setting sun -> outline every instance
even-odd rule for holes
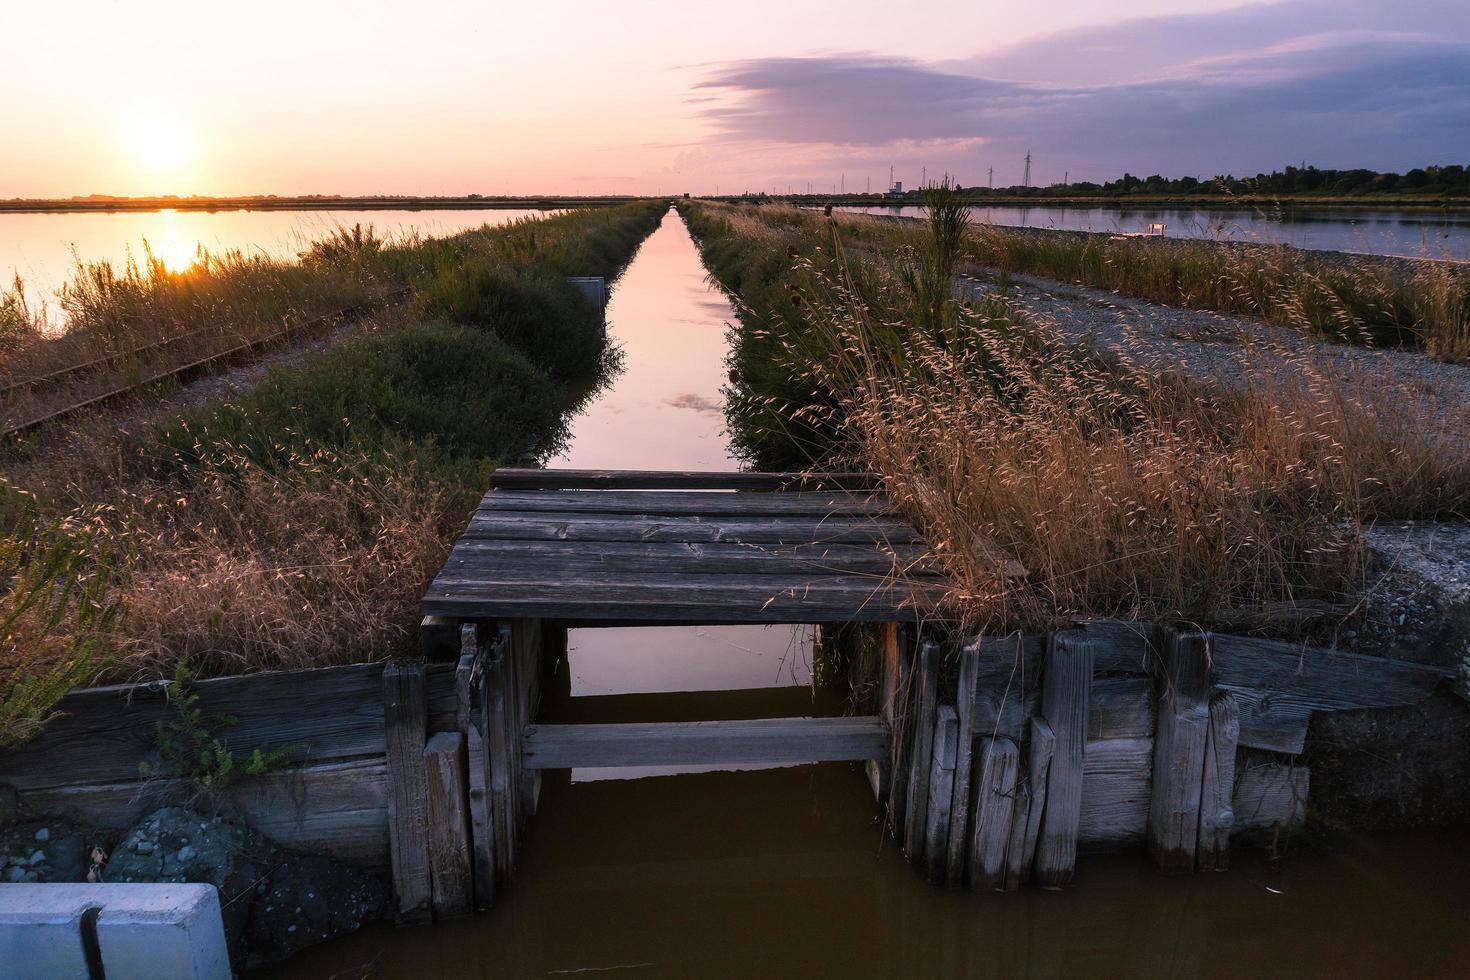
[[[195,147],[192,135],[181,119],[166,112],[149,112],[136,115],[127,121],[124,131],[124,139],[127,150],[138,163],[155,172],[173,172],[190,162],[194,155]]]

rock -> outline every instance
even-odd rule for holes
[[[249,944],[253,960],[266,961],[289,956],[304,947],[353,930],[384,915],[388,905],[388,888],[384,879],[322,856],[293,855],[272,872],[267,888],[253,897],[250,919]]]
[[[80,882],[85,880],[86,867],[87,835],[63,821],[52,820],[45,824],[27,823],[14,825],[0,832],[0,865],[33,871],[40,882]],[[35,846],[38,841],[47,844],[44,849]]]
[[[10,883],[19,883],[25,881],[27,872],[23,866],[19,865],[10,865],[5,875],[6,881]]]
[[[1451,668],[1457,672],[1455,692],[1470,701],[1470,523],[1409,522],[1370,528],[1364,534],[1368,551],[1364,617],[1352,646],[1359,652]]]
[[[104,874],[107,882],[201,882],[215,885],[219,892],[227,941],[234,962],[244,962],[244,936],[250,905],[241,897],[253,891],[255,882],[268,868],[274,848],[244,823],[223,815],[204,816],[184,807],[164,807],[141,821],[115,850]]]

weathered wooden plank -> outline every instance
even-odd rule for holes
[[[1229,841],[1234,822],[1233,801],[1235,778],[1235,762],[1239,732],[1239,715],[1234,694],[1227,691],[1217,691],[1211,696],[1209,704],[1209,723],[1202,776],[1200,816],[1197,849],[1197,869],[1202,870],[1223,870],[1228,867]]]
[[[924,849],[923,864],[928,881],[932,884],[944,884],[947,879],[948,855],[947,839],[950,826],[950,813],[958,736],[958,720],[954,708],[946,703],[937,707],[929,780],[929,801],[924,837]]]
[[[1131,739],[1152,737],[1156,726],[1156,703],[1151,679],[1142,677],[1115,676],[1095,678],[1092,685],[1088,725],[1088,741],[1112,739]]]
[[[947,841],[948,850],[946,876],[950,885],[963,886],[969,867],[967,851],[970,838],[969,834],[973,745],[977,733],[974,725],[976,696],[981,652],[979,646],[965,645],[961,647],[956,702],[958,724],[956,754],[950,810],[950,824]]]
[[[391,865],[397,916],[401,922],[425,921],[429,916],[431,904],[426,777],[422,759],[427,733],[427,701],[423,663],[393,661],[382,672],[384,724],[386,733]]]
[[[527,541],[466,538],[455,545],[445,564],[459,575],[502,573],[523,564],[555,571],[544,578],[575,576],[601,569],[629,573],[753,576],[776,575],[887,575],[899,570],[908,575],[939,575],[936,565],[922,546],[910,543],[886,545],[835,543],[813,544],[769,544],[720,542],[558,541]]]
[[[1109,849],[1140,844],[1146,837],[1152,788],[1154,756],[1154,738],[1148,737],[1089,741],[1085,750],[1078,832],[1079,842],[1091,849]]]
[[[1060,887],[1070,882],[1074,872],[1082,797],[1082,784],[1094,657],[1094,644],[1078,635],[1059,632],[1052,636],[1048,649],[1043,680],[1042,715],[1055,736],[1055,746],[1048,772],[1046,800],[1035,858],[1035,878],[1045,887]]]
[[[1309,767],[1294,764],[1247,762],[1242,759],[1238,764],[1232,808],[1235,819],[1233,835],[1259,838],[1277,835],[1301,825],[1305,820],[1310,778]]]
[[[636,580],[581,581],[497,582],[441,576],[434,582],[422,603],[422,609],[471,618],[512,617],[617,620],[793,623],[890,621],[914,616],[917,610],[928,610],[944,598],[942,589],[886,582],[873,578],[852,583],[837,577],[790,581],[774,576],[761,577],[764,582],[730,583],[691,581],[694,577]]]
[[[225,742],[238,751],[266,745],[290,748],[292,760],[322,761],[384,753],[381,664],[267,673],[199,682],[192,687],[199,696],[198,707],[208,717],[232,715],[237,722],[222,732]],[[160,683],[75,690],[61,699],[51,720],[38,738],[0,755],[0,774],[19,789],[128,781],[138,777],[140,762],[157,763],[157,724],[177,717]],[[323,704],[332,704],[332,712],[320,711]]]
[[[1168,872],[1192,872],[1195,866],[1206,737],[1209,725],[1210,661],[1210,637],[1202,632],[1169,630],[1160,652],[1157,682],[1158,718],[1155,746],[1153,783],[1148,825],[1149,849],[1158,868]]]
[[[918,652],[915,679],[915,697],[912,709],[911,747],[904,825],[904,850],[910,861],[917,862],[922,859],[930,805],[930,778],[935,731],[939,674],[939,647],[931,641],[923,641]]]
[[[372,758],[285,769],[255,777],[219,791],[220,796],[238,809],[251,825],[280,846],[328,856],[374,870],[389,868],[388,816],[386,764],[382,755]],[[152,810],[198,791],[185,780],[154,779],[38,789],[21,793],[20,798],[33,812],[65,814],[80,825],[113,830],[127,830]]]
[[[473,907],[473,869],[469,834],[465,740],[459,732],[442,732],[430,737],[422,753],[426,777],[428,808],[429,865],[431,876],[433,913],[436,918],[449,918],[469,913]]]
[[[1222,690],[1230,690],[1236,697],[1240,720],[1239,746],[1299,756],[1303,752],[1313,712],[1313,707],[1295,702],[1288,697],[1279,698],[1270,690],[1222,686]]]
[[[832,761],[863,760],[879,757],[889,751],[888,727],[877,717],[755,719],[734,721],[635,723],[595,725],[531,725],[526,728],[523,741],[526,765],[533,769],[551,769],[667,765],[798,764]]]
[[[1233,690],[1242,688],[1269,691],[1276,697],[1316,710],[1344,710],[1412,704],[1426,697],[1453,673],[1445,669],[1383,658],[1329,651],[1286,642],[1253,637],[1211,635],[1211,656],[1220,687]]]
[[[553,512],[605,515],[638,515],[719,517],[724,516],[808,516],[820,518],[831,516],[892,516],[898,511],[886,495],[837,491],[757,493],[689,490],[674,492],[656,492],[605,490],[564,490],[516,491],[496,489],[484,495],[478,509],[481,514]]]
[[[1045,803],[1049,769],[1055,746],[1055,736],[1046,721],[1040,718],[1032,718],[1029,725],[1027,768],[1024,780],[1020,781],[1013,808],[1011,836],[1007,844],[1005,890],[1014,892],[1031,877]]]
[[[510,490],[575,489],[627,489],[660,490],[703,489],[773,491],[801,488],[824,488],[858,490],[874,489],[881,486],[881,478],[871,474],[857,473],[805,473],[730,471],[660,471],[514,468],[502,467],[491,473],[490,484],[493,488]]]
[[[844,517],[822,518],[767,517],[757,520],[704,520],[697,517],[663,517],[656,515],[622,515],[612,518],[566,512],[498,513],[476,513],[468,526],[465,537],[508,540],[651,541],[740,542],[782,544],[851,543],[880,545],[889,542],[912,543],[922,540],[910,525],[896,521]]]
[[[1076,626],[1086,637],[1094,642],[1095,670],[1098,676],[1110,675],[1152,677],[1152,662],[1155,625],[1149,622],[1087,619],[1076,621]]]
[[[1145,678],[1122,676],[1094,678],[1091,694],[1088,719],[1088,739],[1093,741],[1114,738],[1135,738],[1151,736],[1154,730],[1156,709],[1152,682]],[[976,695],[974,728],[977,735],[1003,736],[1015,740],[1022,740],[1030,720],[1040,709],[1040,689],[1032,690],[1023,697],[1012,692],[981,689]]]
[[[969,854],[970,885],[977,889],[995,890],[1004,887],[1006,876],[1007,851],[1016,807],[1019,760],[1019,750],[1011,740],[1002,738],[983,738],[979,764],[980,772],[975,788],[974,814],[974,831]]]

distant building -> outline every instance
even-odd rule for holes
[[[903,198],[904,193],[901,181],[894,181],[892,185],[886,193],[884,197],[895,199]]]

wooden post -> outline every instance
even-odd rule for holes
[[[436,918],[447,918],[470,913],[473,903],[473,870],[470,852],[464,738],[459,732],[435,734],[424,748],[423,759],[426,775],[429,829],[429,860],[431,873],[433,910]]]
[[[948,863],[947,849],[958,734],[958,721],[954,708],[946,704],[937,707],[929,783],[929,797],[924,846],[924,864],[929,882],[936,885],[945,883]]]
[[[498,629],[494,646],[487,663],[484,707],[486,722],[490,780],[489,784],[490,804],[494,832],[496,877],[498,882],[508,881],[513,871],[516,833],[512,786],[512,762],[515,756],[512,746],[512,726],[508,689],[509,628],[503,625]]]
[[[387,764],[390,856],[398,922],[406,924],[428,921],[431,905],[431,880],[429,860],[427,785],[422,758],[427,732],[426,676],[424,663],[392,661],[384,668],[383,685]]]
[[[933,747],[935,742],[936,707],[938,687],[938,646],[931,641],[925,641],[920,647],[915,678],[915,704],[910,717],[912,746],[908,778],[908,792],[904,828],[905,853],[911,862],[917,863],[923,858],[930,803],[930,780]]]
[[[967,853],[970,807],[972,758],[974,738],[974,715],[981,653],[979,640],[961,647],[958,686],[956,697],[958,728],[955,770],[948,841],[947,878],[949,885],[960,886],[964,885],[967,871]]]
[[[1208,635],[1197,631],[1183,632],[1166,631],[1156,677],[1158,707],[1151,797],[1147,829],[1149,848],[1159,869],[1170,872],[1190,872],[1194,871],[1200,819],[1200,803],[1209,715],[1208,701],[1210,685]]]
[[[1017,795],[1013,812],[1011,837],[1007,847],[1006,878],[1005,885],[1006,891],[1015,891],[1031,877],[1046,799],[1046,791],[1050,765],[1055,746],[1055,737],[1050,727],[1042,718],[1031,718],[1026,779]]]
[[[1197,857],[1197,869],[1202,870],[1225,870],[1228,866],[1230,836],[1234,823],[1233,803],[1235,763],[1240,724],[1240,716],[1235,696],[1229,691],[1215,691],[1209,702],[1209,723],[1203,769]]]
[[[876,623],[875,631],[879,652],[879,669],[878,713],[893,732],[899,731],[898,722],[901,712],[900,700],[901,690],[897,623]],[[887,758],[870,760],[864,764],[876,802],[881,806],[886,806],[892,786],[893,756],[896,752],[897,739],[894,747]]]
[[[907,844],[906,819],[910,787],[910,770],[914,741],[913,734],[916,724],[916,699],[915,629],[910,623],[900,623],[893,631],[898,672],[894,716],[890,724],[893,736],[890,757],[891,784],[888,799],[888,820],[890,831],[901,844]]]
[[[1058,888],[1070,882],[1074,871],[1081,806],[1081,791],[1091,683],[1095,655],[1092,643],[1079,635],[1057,632],[1050,637],[1045,660],[1042,695],[1042,715],[1056,738],[1048,774],[1045,802],[1034,861],[1036,879],[1045,887]]]
[[[465,738],[468,794],[474,879],[474,899],[476,908],[487,909],[493,905],[495,889],[495,848],[493,815],[491,811],[489,758],[486,735],[485,693],[487,658],[479,637],[479,630],[472,624],[466,624],[461,634],[463,652],[456,671],[459,728]]]
[[[1019,752],[1014,742],[1004,738],[984,738],[974,802],[975,826],[970,858],[970,880],[975,889],[999,889],[1005,884],[1007,852],[1016,805]]]

